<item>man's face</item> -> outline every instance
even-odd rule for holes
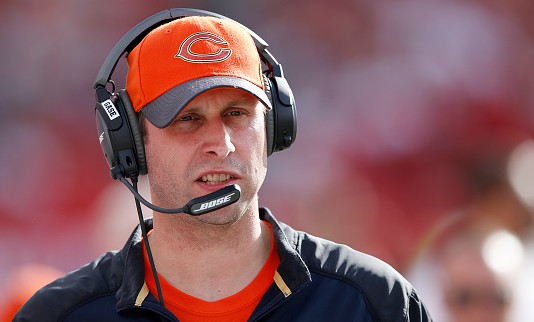
[[[445,275],[444,284],[444,297],[446,306],[449,312],[451,321],[458,322],[503,322],[507,320],[507,316],[510,303],[510,299],[504,283],[485,263],[480,254],[470,250],[467,248],[457,252],[449,257],[443,266]]]
[[[239,219],[245,212],[257,208],[257,193],[265,177],[267,156],[265,139],[264,106],[253,96],[240,90],[227,88],[221,88],[206,92],[194,99],[167,128],[159,129],[147,122],[145,128],[145,144],[148,172],[153,203],[159,206],[169,208],[180,207],[192,199],[218,190],[229,184],[238,184],[242,191],[240,200],[234,204],[195,218],[201,221],[214,224],[227,224]]]

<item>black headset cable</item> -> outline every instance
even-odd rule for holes
[[[142,236],[145,242],[145,246],[146,248],[147,254],[157,290],[160,304],[165,307],[164,302],[162,291],[152,254],[145,225],[140,202],[136,197],[135,200],[140,226],[142,232]],[[131,178],[133,187],[137,193],[138,191],[138,177],[136,176]]]

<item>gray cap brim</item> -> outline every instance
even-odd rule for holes
[[[265,92],[261,88],[246,80],[241,78],[229,76],[211,76],[192,80],[176,86],[164,93],[141,109],[144,116],[155,126],[159,128],[164,128],[169,125],[184,108],[197,96],[209,90],[217,88],[234,88],[244,90],[259,99],[259,101],[269,109],[272,108],[271,103]]]

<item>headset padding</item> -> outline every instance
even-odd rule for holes
[[[264,90],[271,103],[272,109],[266,112],[265,119],[266,132],[267,150],[267,155],[270,156],[274,151],[275,122],[274,119],[275,108],[273,100],[272,91],[271,89],[272,87],[270,79],[265,75],[263,75],[264,85]]]
[[[134,112],[131,101],[125,89],[118,90],[118,96],[122,103],[125,111],[127,115],[130,126],[130,130],[135,146],[136,153],[137,159],[137,165],[140,176],[147,173],[146,159],[143,138],[142,134],[139,128],[138,115]]]

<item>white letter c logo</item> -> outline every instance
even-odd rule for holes
[[[201,54],[192,52],[191,48],[193,44],[199,41],[210,41],[216,44],[223,45],[228,45],[228,43],[222,38],[218,36],[211,33],[205,32],[198,32],[191,35],[184,40],[181,44],[178,52],[175,56],[175,58],[180,58],[186,61],[195,63],[218,62],[223,61],[230,57],[232,50],[228,48],[221,48],[217,51],[213,53],[209,53]]]

